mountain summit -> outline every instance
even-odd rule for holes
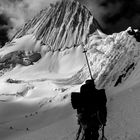
[[[14,38],[19,38],[25,35],[30,34],[34,34],[36,39],[41,41],[41,43],[46,45],[48,46],[50,50],[54,51],[58,50],[72,47],[75,44],[80,44],[81,42],[85,42],[88,36],[89,35],[93,33],[96,29],[100,29],[99,25],[88,9],[80,4],[79,2],[75,1],[62,0],[53,5],[52,3],[50,6],[43,10],[36,16],[25,24],[23,28],[16,34]]]

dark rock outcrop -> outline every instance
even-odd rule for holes
[[[9,53],[0,59],[0,70],[5,69],[13,68],[18,64],[25,66],[28,66],[33,64],[41,59],[41,54],[37,52],[32,52],[31,54],[27,54],[23,51],[15,51],[10,53]]]

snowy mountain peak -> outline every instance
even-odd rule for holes
[[[140,132],[140,116],[139,112],[140,100],[139,88],[140,80],[140,42],[131,34],[127,32],[131,29],[110,35],[106,35],[96,29],[100,28],[97,22],[87,9],[75,1],[66,1],[64,0],[43,10],[36,16],[24,25],[9,44],[8,42],[4,47],[0,49],[0,127],[0,138],[13,140],[11,135],[24,134],[28,131],[30,132],[36,130],[37,136],[31,138],[34,139],[43,139],[42,135],[39,130],[41,128],[54,126],[53,131],[44,131],[45,139],[53,140],[56,139],[58,140],[67,139],[67,137],[62,138],[60,130],[65,129],[65,133],[68,133],[65,124],[69,127],[74,117],[70,118],[70,122],[62,123],[60,120],[67,118],[74,113],[70,101],[70,97],[71,93],[80,91],[80,86],[90,77],[86,59],[83,50],[83,46],[87,51],[87,55],[93,76],[98,88],[105,88],[108,99],[108,112],[107,125],[105,129],[105,134],[109,140],[114,140],[118,139],[123,140],[130,140],[130,136],[134,140],[133,135]],[[74,127],[69,131],[71,140],[71,134],[75,136],[76,130],[76,120]],[[58,136],[49,139],[49,135],[54,135],[57,129],[58,131]],[[59,122],[57,128],[55,122]],[[38,137],[40,132],[41,138]],[[27,140],[29,139],[29,133]]]
[[[88,35],[93,33],[96,29],[100,29],[99,25],[97,22],[88,10],[87,8],[79,4],[79,2],[75,1],[62,0],[53,5],[52,3],[50,6],[43,10],[36,16],[24,25],[24,27],[15,35],[14,39],[19,38],[23,36],[28,34],[32,34],[35,36],[36,40],[40,40],[42,45],[47,45],[48,49],[52,51],[61,50],[65,50],[63,49],[73,47],[74,44],[80,44],[81,42],[85,42],[85,39],[86,41]]]

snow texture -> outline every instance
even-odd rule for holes
[[[105,88],[108,100],[107,108],[108,112],[107,125],[105,129],[105,134],[109,140],[138,140],[140,137],[140,96],[139,92],[140,76],[140,42],[137,42],[135,38],[128,34],[128,30],[108,36],[97,30],[99,28],[98,24],[88,10],[77,2],[73,1],[71,2],[63,1],[46,9],[41,11],[38,15],[27,23],[15,36],[12,41],[0,49],[0,64],[2,65],[0,71],[1,75],[0,80],[1,85],[0,88],[0,140],[31,140],[29,139],[39,140],[49,139],[50,140],[73,140],[76,134],[77,128],[75,112],[72,108],[70,101],[71,92],[79,91],[81,85],[89,78],[90,78],[83,49],[87,50],[87,55],[91,68],[93,77],[95,78],[97,88]],[[86,21],[80,25],[80,21],[83,16],[88,18],[83,20]],[[61,36],[64,25],[67,25],[65,33]],[[55,26],[46,28],[49,21],[53,23],[49,24]],[[90,26],[92,25],[94,29],[91,34]],[[76,22],[76,27],[71,25],[73,22]],[[83,35],[79,34],[83,29]],[[61,15],[63,22],[59,19]],[[78,10],[79,8],[79,15],[76,14]],[[59,8],[60,13],[56,13]],[[60,14],[65,12],[65,16]],[[76,19],[72,22],[75,15]],[[64,36],[68,36],[67,40]]]

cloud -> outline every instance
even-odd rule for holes
[[[131,26],[135,28],[140,28],[140,0],[77,0],[86,6],[91,12],[95,17],[104,30],[104,32],[108,33],[109,34],[115,32],[119,32],[126,29],[127,27]]]
[[[2,45],[5,44],[4,41],[4,39],[8,37],[9,37],[9,39],[13,36],[20,27],[25,24],[25,22],[34,16],[42,9],[48,6],[49,4],[54,2],[58,0],[0,0],[0,15],[2,15],[2,17],[0,17],[0,20],[3,19],[1,20],[6,19],[3,21],[7,22],[5,26],[5,24],[3,25],[0,24],[0,31],[2,31],[4,37]],[[6,42],[7,42],[7,38],[5,41]],[[0,37],[0,41],[1,43],[1,39]],[[0,35],[1,37],[3,36],[1,35]]]

